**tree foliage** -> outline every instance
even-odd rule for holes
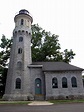
[[[0,55],[0,64],[5,67],[7,66],[9,61],[8,60],[10,57],[10,49],[12,41],[11,39],[7,39],[3,34],[2,37],[0,47],[1,48]]]
[[[2,37],[0,47],[0,95],[3,95],[4,94],[6,79],[7,73],[9,60],[10,56],[10,49],[12,41],[11,39],[7,39],[3,34]]]
[[[4,68],[0,66],[0,96],[2,96],[4,94],[6,81],[7,74],[8,68]]]
[[[66,49],[62,52],[60,52],[61,49],[58,38],[60,36],[53,34],[52,34],[49,32],[47,32],[40,27],[39,27],[38,23],[37,25],[32,25],[32,39],[31,43],[32,55],[32,60],[35,61],[63,61],[67,63],[72,62],[70,61],[74,58],[75,54],[72,50],[68,51],[70,50]],[[0,93],[1,95],[4,94],[5,85],[7,73],[8,66],[10,55],[10,48],[12,43],[12,39],[8,39],[3,35],[1,40],[0,49]]]
[[[38,23],[37,25],[33,25],[32,28],[32,60],[35,61],[60,61],[67,62],[67,63],[71,62],[71,59],[73,59],[75,55],[75,54],[71,49],[70,51],[67,49],[66,49],[62,52],[60,51],[61,49],[58,38],[60,36],[53,34],[52,34],[49,32],[47,32],[40,27],[39,27]]]

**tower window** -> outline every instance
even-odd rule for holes
[[[19,61],[17,63],[17,68],[20,69],[22,68],[22,63],[23,62]]]
[[[24,20],[22,18],[21,20],[21,25],[23,25],[24,24]]]
[[[21,54],[22,52],[22,48],[19,48],[18,50],[18,54]]]
[[[17,89],[21,89],[21,79],[19,78],[16,79],[16,84],[15,88]]]
[[[23,37],[19,37],[19,42],[22,42],[23,41]]]

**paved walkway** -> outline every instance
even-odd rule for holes
[[[47,101],[32,101],[32,102],[27,105],[52,105],[54,104]]]

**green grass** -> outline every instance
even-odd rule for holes
[[[76,100],[50,100],[49,102],[56,104],[60,104],[69,103],[84,103],[84,99],[80,99]]]
[[[48,102],[55,104],[60,104],[73,103],[84,103],[84,100],[82,99],[78,100],[51,100]],[[32,102],[30,101],[0,101],[0,105],[8,104],[17,105],[26,105]]]
[[[0,104],[15,104],[13,105],[17,104],[15,105],[19,104],[22,105],[31,103],[29,102],[31,101],[0,101]]]

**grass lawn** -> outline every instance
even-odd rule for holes
[[[84,99],[80,99],[76,100],[50,100],[49,102],[56,104],[60,104],[67,103],[84,103]]]
[[[29,104],[31,102],[29,101],[0,101],[0,105],[3,104],[15,104],[13,105],[17,104],[24,105],[25,104]]]
[[[84,100],[82,99],[78,100],[49,100],[50,103],[56,104],[60,104],[73,103],[84,103]],[[21,105],[26,105],[32,102],[30,101],[0,101],[0,105],[7,104],[19,105],[17,104]]]

